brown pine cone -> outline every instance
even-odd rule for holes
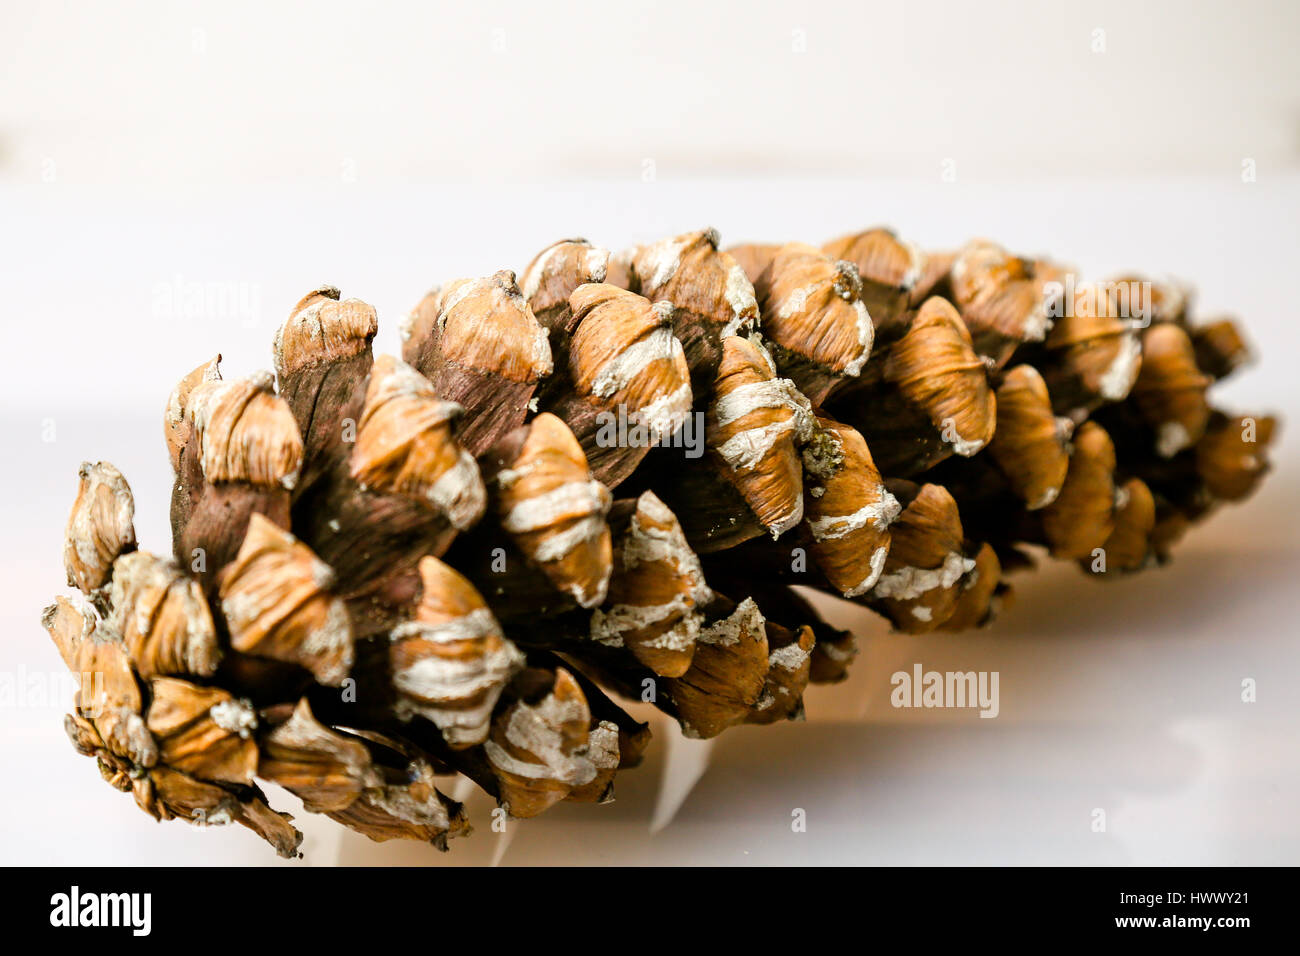
[[[1077,563],[1094,578],[1130,573],[1167,558],[1176,539],[1221,503],[1245,499],[1264,475],[1276,420],[1213,409],[1206,390],[1248,358],[1244,337],[1229,319],[1196,325],[1187,291],[1130,279],[1088,285],[1047,261],[1020,258],[983,239],[952,253],[925,253],[884,228],[850,235],[819,248],[799,242],[722,248],[717,230],[704,228],[613,256],[583,239],[563,240],[544,249],[523,272],[452,281],[428,293],[402,325],[403,357],[372,356],[375,309],[325,286],[298,301],[274,339],[275,372],[223,381],[216,357],[183,377],[165,404],[164,432],[175,474],[170,555],[137,549],[128,482],[111,464],[83,464],[63,547],[69,582],[86,600],[56,599],[41,619],[81,687],[65,726],[74,746],[154,818],[242,824],[291,857],[302,838],[256,784],[279,784],[316,812],[377,840],[412,838],[441,847],[470,829],[460,806],[437,789],[438,778],[463,774],[515,817],[533,817],[559,802],[611,799],[619,771],[639,763],[650,734],[616,699],[651,701],[697,738],[735,726],[802,718],[806,685],[841,680],[858,649],[852,635],[823,623],[795,584],[871,607],[901,632],[984,627],[1011,596],[1004,574],[1031,566],[1035,549]]]

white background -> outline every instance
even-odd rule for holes
[[[6,4],[0,11],[0,393],[7,443],[0,508],[0,674],[16,692],[0,699],[0,754],[8,785],[0,799],[0,862],[275,863],[251,834],[154,824],[70,750],[60,725],[69,701],[39,699],[62,666],[36,618],[62,586],[61,532],[80,460],[111,459],[133,483],[142,545],[166,551],[169,474],[161,439],[161,404],[177,377],[220,350],[228,376],[270,365],[270,334],[302,292],[326,280],[380,308],[380,350],[397,349],[396,320],[433,281],[522,265],[550,240],[576,234],[613,247],[714,224],[728,241],[826,238],[883,222],[930,248],[988,234],[1025,253],[1049,252],[1101,277],[1125,268],[1195,280],[1205,315],[1227,310],[1243,317],[1262,361],[1215,394],[1229,408],[1300,413],[1294,294],[1300,205],[1300,15],[1292,4],[925,4],[660,4],[482,4],[471,10],[339,4]],[[307,818],[308,862],[878,862],[1295,863],[1299,858],[1297,508],[1300,450],[1287,430],[1265,491],[1192,533],[1171,568],[1101,586],[1062,566],[1018,582],[1019,603],[988,633],[921,638],[891,635],[869,613],[836,607],[837,622],[857,628],[865,648],[849,684],[808,692],[809,723],[729,731],[707,755],[660,724],[648,765],[623,776],[612,807],[566,806],[497,837],[482,799],[469,807],[479,831],[444,857],[425,847],[376,844]],[[891,709],[888,676],[919,661],[927,668],[1000,671],[1001,715]],[[183,300],[195,287],[235,296],[191,312]],[[808,833],[790,833],[791,809],[807,811]],[[1258,703],[1239,701],[1245,677],[1258,681]],[[1095,808],[1107,811],[1107,833],[1091,832]]]

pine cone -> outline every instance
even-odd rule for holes
[[[609,800],[618,771],[639,763],[650,733],[609,695],[654,702],[690,736],[711,737],[734,725],[801,718],[806,684],[842,680],[857,648],[852,635],[828,626],[793,586],[809,586],[874,609],[902,632],[986,626],[1010,597],[1009,576],[1048,552],[1103,580],[1163,562],[1188,525],[1255,490],[1277,422],[1212,409],[1206,388],[1243,364],[1248,350],[1231,320],[1193,325],[1186,290],[1133,280],[1079,285],[1057,265],[1014,256],[984,239],[953,253],[927,254],[879,228],[817,248],[799,243],[723,248],[710,228],[613,256],[581,239],[543,249],[524,273],[454,281],[430,292],[402,326],[403,358],[372,356],[375,310],[323,287],[300,300],[274,338],[275,371],[226,382],[215,358],[183,377],[166,404],[165,435],[175,473],[170,556],[137,550],[131,489],[111,464],[84,464],[64,543],[68,580],[87,600],[56,599],[42,620],[81,688],[65,726],[78,752],[97,757],[102,775],[156,818],[246,825],[290,857],[302,838],[255,784],[267,780],[371,839],[413,838],[441,847],[470,829],[459,805],[436,789],[438,776],[464,774],[516,817],[532,817],[558,802]]]

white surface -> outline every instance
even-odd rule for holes
[[[964,0],[809,0],[769,3],[657,0],[652,4],[586,0],[381,4],[318,0],[308,5],[267,0],[124,0],[115,4],[9,0],[0,7],[0,177],[34,182],[52,171],[68,182],[176,184],[461,180],[522,182],[575,176],[636,180],[649,160],[661,175],[938,175],[942,161],[953,160],[963,175],[1010,178],[1044,173],[1232,172],[1249,156],[1265,171],[1294,165],[1300,7],[1288,0],[1009,0],[975,3]]]

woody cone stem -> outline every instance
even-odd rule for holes
[[[1108,581],[1164,561],[1191,524],[1253,492],[1267,472],[1276,418],[1214,408],[1209,389],[1248,362],[1247,338],[1229,318],[1197,323],[1185,288],[1133,279],[1085,283],[1049,260],[1019,256],[981,238],[951,252],[927,252],[883,227],[843,236],[821,247],[798,242],[724,246],[707,226],[613,255],[583,238],[551,243],[522,271],[449,281],[427,293],[402,324],[403,358],[371,354],[378,323],[374,308],[325,285],[296,303],[274,338],[274,371],[226,382],[214,357],[183,377],[166,402],[164,433],[174,472],[171,555],[139,547],[128,480],[108,462],[82,464],[63,543],[67,580],[86,600],[55,599],[41,619],[70,671],[91,675],[64,724],[75,751],[96,757],[103,777],[155,818],[240,823],[292,857],[302,837],[256,785],[260,778],[371,840],[416,839],[442,849],[470,829],[462,806],[439,791],[439,779],[460,773],[516,817],[534,817],[560,802],[603,803],[613,798],[619,773],[640,763],[651,733],[618,699],[652,702],[693,738],[804,716],[806,686],[843,680],[861,639],[820,620],[805,588],[871,608],[901,633],[988,626],[1014,596],[1008,578],[1046,554]]]

